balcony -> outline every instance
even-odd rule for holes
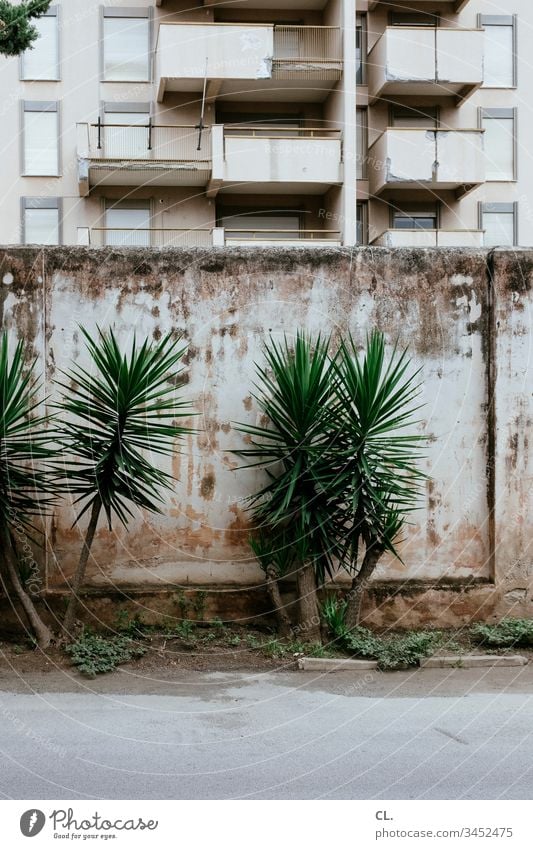
[[[296,229],[292,230],[246,229],[237,229],[223,228],[224,246],[253,247],[300,247],[304,248],[337,247],[342,244],[340,231],[322,230],[312,230]]]
[[[466,7],[469,0],[442,0],[443,2],[447,2],[448,4],[454,12],[459,12]],[[390,3],[389,0],[369,0],[369,9],[373,10],[377,8],[381,5],[385,7],[390,7]],[[433,11],[435,5],[434,0],[417,0],[419,5],[428,7],[428,10]]]
[[[388,229],[371,241],[371,245],[392,248],[433,248],[454,247],[477,248],[483,247],[483,230],[435,230],[413,229]]]
[[[190,229],[164,228],[133,228],[87,227],[78,227],[78,245],[94,247],[114,246],[127,247],[211,247],[214,243],[214,230],[210,228]]]
[[[452,97],[459,103],[479,88],[483,81],[483,30],[422,27],[388,27],[373,47],[368,56],[368,78],[370,103],[381,97],[415,96]]]
[[[275,9],[286,9],[291,11],[300,10],[323,10],[329,0],[199,0],[198,5],[203,5],[215,10],[218,5],[224,9],[235,7],[241,9],[264,9],[268,7]],[[170,5],[169,0],[156,0],[156,6],[166,6]]]
[[[138,124],[78,124],[78,158],[80,195],[87,195],[94,186],[206,186],[211,173],[211,140],[209,127],[203,131],[199,150],[199,131],[193,126]]]
[[[78,227],[78,245],[93,247],[147,247],[176,248],[237,246],[242,247],[329,247],[341,245],[341,235],[339,231],[316,230],[230,229],[221,227],[192,229],[158,228],[133,228]]]
[[[255,101],[275,98],[279,101],[294,99],[296,88],[299,101],[320,101],[326,99],[328,93],[342,75],[342,37],[340,28],[336,27],[217,23],[197,24],[160,24],[156,48],[155,75],[159,101],[163,100],[166,92],[176,91],[202,93],[206,80],[208,97],[214,97],[220,94],[236,100]]]
[[[207,191],[209,197],[221,192],[265,194],[274,193],[322,194],[333,185],[340,185],[342,181],[342,151],[340,131],[317,128],[295,128],[251,125],[217,125],[212,128],[213,168],[211,182]]]
[[[485,182],[485,168],[483,148],[483,132],[479,130],[443,130],[388,128],[369,148],[367,162],[371,194],[378,195],[387,190],[420,189],[433,191],[452,190],[458,198]]]

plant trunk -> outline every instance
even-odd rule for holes
[[[22,585],[18,571],[16,554],[8,529],[4,527],[2,533],[3,559],[5,563],[10,582],[19,600],[33,632],[37,640],[37,643],[40,649],[44,650],[48,648],[52,639],[52,633],[42,620],[31,598]],[[4,590],[9,597],[5,583],[2,577],[2,582]]]
[[[100,497],[96,497],[93,503],[90,518],[78,564],[71,586],[71,596],[68,605],[63,625],[63,629],[67,636],[71,636],[73,628],[79,600],[79,594],[85,575],[86,568],[95,534],[102,503]]]
[[[296,573],[296,577],[298,600],[299,620],[298,625],[298,634],[304,641],[321,643],[320,617],[319,612],[315,574],[314,569],[312,565],[301,565]]]
[[[266,568],[266,586],[269,597],[276,615],[278,632],[283,637],[288,637],[291,633],[291,622],[282,601],[276,571],[271,567]]]
[[[350,630],[356,627],[360,624],[362,602],[364,594],[371,577],[384,550],[381,546],[370,544],[366,549],[365,555],[360,570],[352,579],[351,588],[347,596],[348,606],[346,612],[346,627]]]

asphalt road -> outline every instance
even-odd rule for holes
[[[526,667],[494,670],[420,670],[416,672],[314,675],[307,673],[184,673],[138,678],[130,671],[109,675],[93,684],[60,675],[28,676],[23,681],[0,675],[0,795],[11,799],[211,799],[215,798],[342,799],[530,799],[533,791],[533,669]]]

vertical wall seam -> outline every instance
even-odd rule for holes
[[[42,301],[42,341],[43,373],[43,385],[46,413],[46,398],[48,397],[47,347],[46,343],[47,335],[47,315],[46,292],[46,250],[43,246],[41,250],[41,279]],[[48,593],[49,589],[49,537],[50,519],[47,515],[44,522],[44,584],[45,592]]]
[[[486,349],[487,353],[486,380],[487,384],[487,452],[486,475],[488,518],[489,550],[489,576],[492,582],[496,582],[496,436],[496,394],[497,372],[497,331],[495,277],[495,248],[489,251],[486,260],[487,305],[488,312]]]

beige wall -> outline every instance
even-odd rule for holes
[[[90,250],[58,248],[14,248],[0,251],[0,317],[13,339],[24,337],[45,373],[44,395],[55,397],[54,376],[74,362],[86,363],[78,323],[90,331],[113,324],[121,344],[128,346],[133,332],[150,338],[170,330],[182,332],[189,346],[184,394],[199,415],[192,424],[196,429],[167,464],[177,479],[159,516],[136,513],[127,534],[118,523],[110,533],[103,522],[97,534],[86,581],[91,591],[171,594],[177,586],[210,588],[215,596],[237,588],[247,603],[249,588],[261,590],[261,575],[247,544],[249,527],[244,498],[264,483],[264,472],[236,469],[240,462],[232,452],[243,444],[234,422],[258,422],[259,412],[251,396],[255,362],[262,362],[265,339],[292,336],[300,326],[312,332],[352,333],[358,341],[374,326],[384,331],[390,351],[396,340],[408,346],[423,383],[419,430],[429,438],[421,468],[430,476],[400,548],[404,562],[384,560],[376,579],[386,584],[378,599],[375,622],[397,618],[405,602],[404,627],[419,620],[450,623],[510,612],[531,615],[533,503],[530,490],[531,462],[527,441],[533,410],[530,388],[532,252],[496,252],[494,275],[489,279],[486,251],[295,250],[224,251]],[[48,536],[47,591],[62,593],[80,552],[80,531],[71,527],[76,510],[66,497],[56,512]],[[430,601],[412,601],[421,588],[437,588]]]

